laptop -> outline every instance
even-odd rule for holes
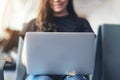
[[[78,74],[88,75],[92,73],[93,73],[95,56],[95,50],[94,52],[95,44],[95,36],[93,33],[89,33],[85,32],[85,33],[65,32],[27,32],[26,35],[26,49],[27,69],[27,74],[32,74],[36,75],[40,74],[41,75],[66,75],[70,73],[70,72],[74,72]]]

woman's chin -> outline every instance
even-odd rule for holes
[[[61,9],[57,9],[53,11],[56,13],[62,13],[64,11]]]

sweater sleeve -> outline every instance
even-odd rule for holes
[[[93,32],[93,31],[88,21],[89,20],[83,19],[82,18],[84,28],[84,32]]]
[[[24,39],[26,32],[34,32],[35,25],[34,27],[35,23],[35,19],[31,20],[30,22],[26,23],[23,29],[20,33],[20,36]]]

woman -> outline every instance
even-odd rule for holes
[[[23,29],[22,34],[23,39],[24,37],[26,32],[33,32],[37,31],[44,32],[93,32],[87,20],[82,18],[78,17],[73,8],[73,0],[40,0],[40,3],[38,15],[36,19],[34,19]],[[26,80],[57,80],[61,79],[68,80],[85,80],[84,76],[75,76],[75,73],[73,72],[69,74],[72,76],[69,76],[42,76],[38,75],[38,76],[33,75],[29,75]]]

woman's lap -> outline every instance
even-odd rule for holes
[[[29,75],[26,80],[53,80],[51,77],[47,76],[39,76]]]
[[[55,80],[51,78],[52,77],[46,76],[42,76],[38,75],[40,76],[29,75],[26,79],[27,80]],[[63,80],[87,80],[85,79],[81,76],[68,76]]]

